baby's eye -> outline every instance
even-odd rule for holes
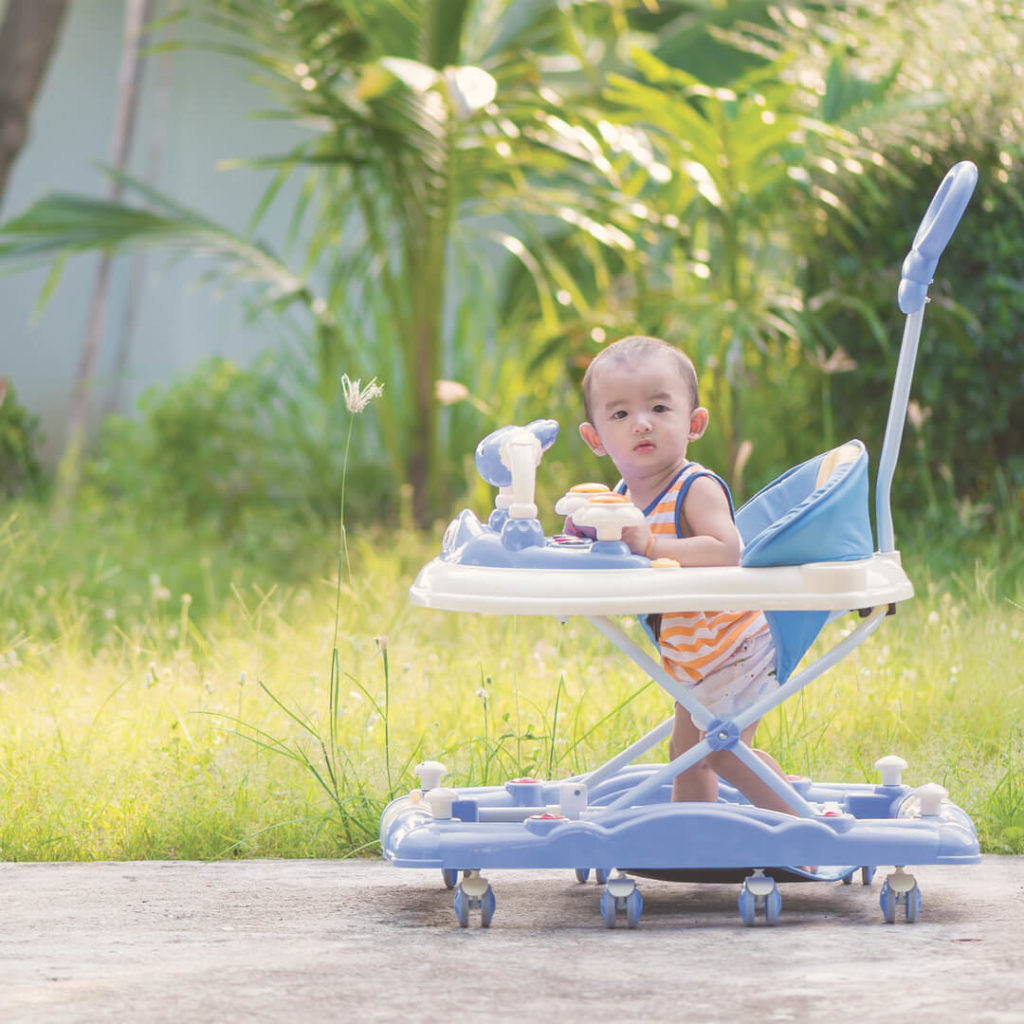
[[[661,413],[669,411],[669,407],[662,403],[658,403],[653,406],[653,411],[657,413]]]
[[[627,415],[626,411],[620,408],[611,414],[611,419],[624,419]]]

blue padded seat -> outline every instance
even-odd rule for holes
[[[751,567],[794,565],[825,561],[847,561],[868,558],[874,551],[869,512],[868,455],[862,441],[853,440],[792,468],[757,493],[736,512],[736,522],[744,543],[741,565]],[[765,612],[777,651],[776,673],[780,683],[785,682],[831,614],[824,611]]]

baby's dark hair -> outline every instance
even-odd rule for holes
[[[584,376],[582,386],[586,419],[592,422],[592,411],[590,402],[594,368],[611,360],[630,363],[635,363],[647,356],[662,351],[667,352],[675,362],[688,390],[692,410],[700,406],[698,382],[695,368],[689,357],[679,349],[658,338],[646,336],[629,336],[611,343],[600,351],[589,364]]]

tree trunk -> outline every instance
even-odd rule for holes
[[[27,139],[30,114],[58,40],[60,29],[68,8],[68,0],[9,0],[0,30],[0,200],[3,195],[12,165]]]
[[[129,284],[112,379],[102,413],[103,417],[121,411],[126,380],[145,280],[145,252],[138,252],[132,256]],[[172,51],[164,51],[156,60],[156,78],[153,88],[155,96],[149,122],[149,143],[144,178],[149,185],[156,186],[162,166],[170,106],[172,79]],[[176,17],[181,7],[181,0],[168,0],[162,12],[163,17],[170,20]],[[155,0],[148,0],[143,16],[148,23],[156,9]],[[141,60],[136,67],[136,75],[140,74]]]
[[[56,497],[59,505],[65,505],[77,491],[82,453],[86,442],[87,422],[93,378],[104,328],[112,255],[109,250],[102,252],[91,300],[86,332],[67,421],[67,441],[58,467]],[[118,95],[112,165],[120,172],[127,167],[132,145],[141,89],[144,58],[141,52],[145,26],[152,18],[156,0],[126,0],[124,37],[118,79]],[[108,198],[115,201],[121,198],[123,182],[116,177],[109,187]]]

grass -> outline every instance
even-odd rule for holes
[[[388,796],[413,786],[412,766],[424,758],[444,760],[456,785],[495,784],[517,775],[560,776],[590,768],[669,714],[668,699],[583,621],[448,615],[409,607],[405,598],[414,572],[436,552],[437,541],[407,532],[349,538],[354,572],[341,580],[337,672],[332,675],[335,605],[339,592],[331,541],[310,538],[308,582],[277,586],[257,565],[243,565],[203,538],[170,530],[151,536],[98,514],[60,527],[23,506],[0,516],[0,859],[21,860],[361,855],[375,853],[378,815]],[[791,771],[842,781],[874,780],[874,759],[894,751],[910,762],[906,782],[939,781],[975,819],[986,851],[1024,853],[1024,675],[1020,669],[1024,612],[1020,581],[1005,576],[993,551],[990,572],[962,565],[958,576],[933,577],[920,560],[909,566],[919,595],[840,667],[766,718],[757,739]]]

